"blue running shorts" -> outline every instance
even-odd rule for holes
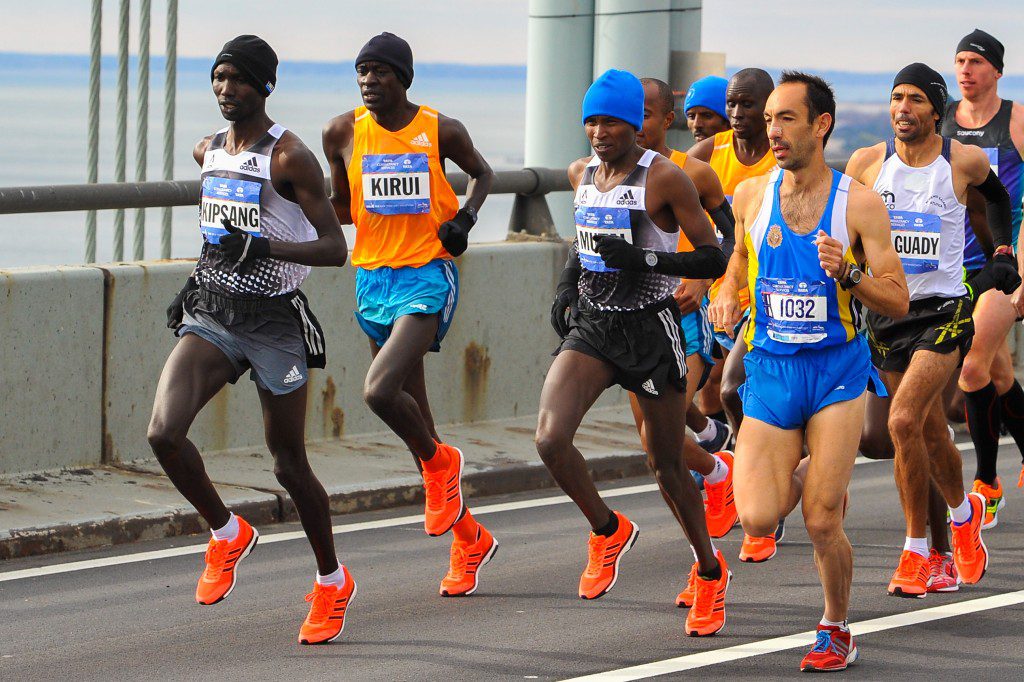
[[[398,268],[382,267],[370,270],[359,268],[356,274],[356,318],[363,331],[379,346],[383,346],[389,337],[397,318],[414,314],[439,314],[439,324],[434,344],[429,350],[436,352],[440,350],[440,345],[451,324],[458,301],[459,288],[457,267],[453,261],[445,259],[437,259],[418,267],[407,266]]]
[[[707,364],[713,365],[712,349],[714,341],[713,328],[707,317],[707,304],[706,298],[699,309],[681,317],[681,327],[684,334],[685,346],[685,353],[687,357],[696,353],[700,354]]]
[[[884,398],[887,393],[871,361],[870,351],[864,337],[858,334],[852,342],[816,350],[803,350],[791,355],[771,354],[755,348],[744,356],[746,379],[740,390],[745,416],[754,418],[779,428],[788,430],[803,428],[815,413],[834,403],[855,399],[868,389]]]
[[[726,352],[731,351],[737,341],[743,342],[738,338],[741,328],[749,317],[750,313],[749,307],[743,313],[733,330],[735,338],[730,338],[724,331],[714,330],[714,341],[718,343]]]

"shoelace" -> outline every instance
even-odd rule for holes
[[[227,558],[228,547],[229,543],[225,541],[212,540],[209,545],[205,554],[205,558],[206,566],[204,576],[213,579],[218,578],[223,571]]]
[[[313,622],[320,622],[326,620],[329,613],[330,604],[330,600],[325,589],[317,584],[312,592],[305,596],[305,601],[311,603],[311,610],[309,616],[309,620]]]
[[[604,536],[592,535],[588,550],[588,565],[585,573],[590,576],[595,576],[599,574],[604,558],[604,550],[608,540]]]
[[[920,571],[920,566],[914,562],[909,558],[902,558],[897,568],[896,577],[907,579],[916,579]],[[930,566],[930,561],[925,564]]]
[[[711,484],[705,483],[705,489],[707,496],[707,505],[709,515],[715,516],[720,515],[724,507],[725,495],[724,484]]]
[[[838,654],[833,641],[831,631],[825,630],[818,630],[814,647],[812,649],[812,653],[830,653]]]
[[[424,474],[424,486],[428,508],[432,510],[440,510],[443,506],[444,499],[443,473],[439,475],[429,474]]]
[[[717,581],[711,580],[705,580],[695,575],[694,596],[693,606],[691,608],[694,612],[702,615],[711,613],[714,606],[714,601],[716,594]]]
[[[468,561],[468,555],[466,549],[459,542],[452,545],[450,553],[450,567],[448,575],[453,578],[458,578],[465,574]]]

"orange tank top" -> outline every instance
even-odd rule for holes
[[[735,189],[743,180],[769,173],[776,167],[776,161],[770,150],[754,165],[745,165],[736,157],[732,129],[714,135],[714,145],[709,164],[721,181],[725,195],[731,206]],[[739,291],[740,306],[746,310],[749,306],[749,290],[745,287]],[[714,282],[709,292],[709,298],[713,300],[716,296],[724,278],[720,278]]]
[[[687,158],[687,153],[672,149],[669,160],[685,171],[685,166]],[[679,238],[677,247],[677,251],[682,252],[689,252],[694,250],[692,245],[681,228],[679,231]]]
[[[403,129],[393,132],[378,125],[366,107],[360,106],[354,110],[355,117],[352,156],[348,169],[351,214],[356,228],[356,238],[352,253],[352,265],[366,269],[385,267],[418,267],[436,259],[451,259],[437,237],[437,228],[456,214],[459,206],[458,199],[447,180],[439,153],[438,112],[422,105],[413,120]]]

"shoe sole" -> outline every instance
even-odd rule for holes
[[[901,587],[897,587],[888,590],[889,597],[890,596],[905,598],[924,598],[928,592],[926,587],[924,592],[920,593],[905,592]]]
[[[485,565],[496,555],[499,545],[498,540],[494,540],[491,547],[488,552],[481,561],[474,576],[474,583],[471,589],[463,593],[450,593],[446,591],[441,591],[441,596],[451,598],[466,596],[472,595],[477,589],[479,584],[479,570]]]
[[[315,646],[323,644],[327,644],[336,641],[342,634],[348,619],[348,609],[354,601],[357,593],[357,583],[353,582],[353,591],[349,598],[346,607],[345,617],[342,622],[342,625],[338,633],[328,639],[315,642],[307,640],[301,640],[299,644],[307,646]]]
[[[631,549],[637,540],[639,535],[639,528],[635,522],[630,521],[632,528],[631,536],[624,545],[623,549],[616,557],[613,575],[612,579],[608,586],[600,593],[594,596],[590,597],[580,594],[580,598],[586,600],[595,600],[608,593],[616,584],[619,572],[619,566],[622,556]]]
[[[740,560],[747,563],[762,563],[767,561],[771,559],[776,555],[778,550],[777,545],[772,553],[766,557],[758,559],[748,556],[745,559],[742,554],[738,556]]]
[[[451,446],[459,455],[459,462],[458,481],[457,488],[458,492],[459,510],[452,521],[444,531],[436,533],[431,533],[425,529],[426,534],[431,537],[440,537],[447,533],[458,521],[462,514],[462,510],[465,506],[463,494],[461,487],[461,480],[463,473],[465,460],[462,451],[458,448]]]
[[[246,548],[236,561],[232,573],[232,583],[226,592],[217,600],[210,602],[202,602],[196,601],[201,605],[214,605],[226,599],[232,593],[237,581],[237,573],[238,567],[242,560],[248,556],[257,543],[259,536],[258,531],[252,527],[253,536]]]
[[[687,631],[687,635],[691,637],[707,637],[715,635],[725,627],[727,615],[723,610],[723,619],[721,624],[714,632],[702,633],[696,631],[692,632]],[[731,570],[727,570],[727,579],[724,594],[727,594],[728,589],[731,584],[731,580],[733,576]]]
[[[959,591],[960,582],[955,584],[955,585],[943,588],[932,589],[931,587],[927,588],[927,593],[948,593],[955,592]]]
[[[820,673],[837,672],[845,670],[859,660],[859,650],[855,647],[851,654],[847,656],[847,661],[842,667],[828,668],[818,668],[811,666],[799,668],[801,672]]]
[[[984,566],[982,571],[978,578],[972,582],[963,579],[961,571],[961,580],[963,584],[976,584],[981,581],[987,571],[990,559],[990,555],[984,541],[983,537],[979,532],[979,543],[984,554],[985,558]],[[972,492],[968,495],[975,495],[982,499],[982,513],[984,513],[985,504],[984,497],[977,493]]]

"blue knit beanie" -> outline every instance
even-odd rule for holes
[[[640,130],[643,123],[644,95],[643,87],[639,79],[631,73],[621,70],[609,69],[594,81],[588,90],[583,100],[582,111],[582,122],[593,116],[610,116],[621,120]]]
[[[684,114],[689,111],[692,107],[701,106],[709,109],[728,121],[728,116],[726,110],[726,94],[728,82],[725,78],[711,75],[700,79],[694,82],[687,92],[684,103]]]

